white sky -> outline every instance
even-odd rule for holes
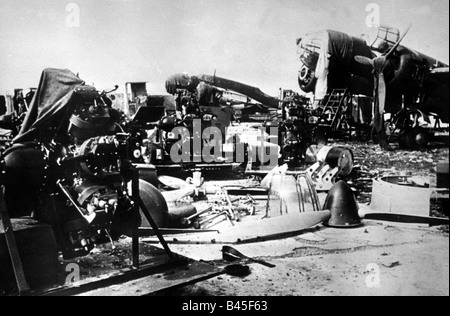
[[[0,11],[0,94],[19,88],[37,87],[42,69],[49,67],[70,69],[89,84],[95,83],[98,89],[109,88],[118,83],[122,88],[127,81],[148,81],[151,95],[165,93],[165,79],[175,73],[187,72],[191,74],[213,74],[215,70],[219,76],[256,86],[271,95],[277,95],[280,88],[299,90],[297,83],[297,72],[296,39],[307,33],[325,29],[332,29],[358,36],[371,31],[366,25],[366,5],[375,1],[381,8],[381,24],[394,26],[403,31],[410,23],[414,25],[402,44],[448,63],[449,59],[449,4],[448,0],[270,0],[1,0]],[[80,8],[80,28],[66,27],[67,12],[65,7],[70,3],[76,3]]]

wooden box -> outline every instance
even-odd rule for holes
[[[26,278],[31,290],[42,289],[56,284],[58,279],[58,253],[57,244],[51,226],[37,222],[31,219],[12,219],[12,223],[19,252],[22,262]],[[5,238],[4,232],[0,227],[0,295],[5,294],[9,294],[16,289],[16,284],[13,270]]]
[[[436,171],[437,177],[437,188],[450,188],[449,183],[449,162],[447,161],[439,161],[437,165]]]

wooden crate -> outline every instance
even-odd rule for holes
[[[31,290],[36,290],[51,286],[56,284],[58,279],[58,253],[57,244],[51,226],[37,222],[31,219],[12,219],[12,223],[20,256],[22,261],[26,278]],[[16,284],[9,254],[5,239],[4,231],[0,228],[0,294],[9,293],[15,289]]]
[[[436,171],[437,177],[437,188],[449,188],[449,162],[447,161],[439,161],[437,165]]]

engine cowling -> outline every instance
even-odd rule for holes
[[[396,60],[392,63],[393,67],[393,78],[389,81],[389,85],[393,86],[398,87],[404,86],[406,82],[406,84],[411,83],[414,78],[414,74],[417,68],[415,62],[414,64],[414,59],[411,53],[406,50],[401,50]]]

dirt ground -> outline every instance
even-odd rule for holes
[[[268,261],[277,267],[268,268],[259,264],[249,263],[252,272],[246,277],[237,277],[226,274],[200,283],[169,292],[162,295],[189,296],[345,296],[349,295],[364,296],[449,296],[449,239],[448,226],[431,228],[408,224],[401,224],[373,221],[364,221],[364,226],[358,228],[341,230],[318,226],[314,232],[287,239],[247,245],[235,246],[238,250],[249,256]],[[352,147],[355,153],[356,167],[357,172],[348,180],[356,190],[358,200],[362,206],[370,203],[371,179],[384,175],[407,173],[428,177],[432,186],[436,181],[436,162],[449,159],[448,146],[435,146],[424,152],[396,151],[382,151],[379,146],[350,143],[345,145]],[[221,268],[231,263],[222,260],[221,245],[170,245],[173,251],[191,258],[204,261]],[[433,215],[448,216],[448,210],[444,204],[434,201],[431,212]]]
[[[366,222],[364,227],[352,230],[341,230],[321,228],[311,236],[291,238],[277,241],[235,247],[247,255],[276,264],[274,269],[250,262],[251,274],[245,277],[225,275],[164,295],[225,296],[321,296],[325,295],[378,296],[421,296],[425,295],[438,296],[449,296],[449,251],[448,234],[436,229],[402,227],[376,222]],[[173,251],[198,259],[208,257],[214,252],[216,259],[209,262],[219,267],[229,264],[219,258],[221,246],[172,246]]]

